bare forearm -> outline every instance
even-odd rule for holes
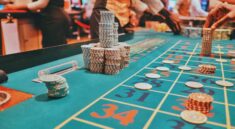
[[[222,2],[227,2],[231,4],[235,4],[235,0],[219,0]]]

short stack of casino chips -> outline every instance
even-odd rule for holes
[[[212,30],[209,28],[203,28],[203,33],[202,44],[201,55],[206,56],[210,56],[211,55],[212,47]]]
[[[84,64],[86,69],[88,69],[90,64],[90,48],[93,46],[91,45],[83,45],[81,46],[83,54],[83,58]]]
[[[117,74],[120,70],[121,57],[120,50],[119,48],[108,48],[110,49],[105,49],[105,74]]]
[[[230,39],[231,31],[230,29],[216,29],[213,34],[213,39],[216,40],[229,40]]]
[[[104,55],[105,49],[100,47],[94,47],[90,49],[90,68],[89,68],[91,72],[100,73],[104,72],[103,71],[104,61]]]
[[[202,30],[204,29],[197,27],[183,27],[182,30],[182,35],[187,37],[194,38],[200,38],[202,34]],[[231,33],[231,29],[216,29],[212,34],[213,38],[212,36],[213,40],[229,40],[230,38]]]
[[[131,49],[130,51],[131,47],[131,46],[125,43],[122,44],[122,45],[124,49],[124,50],[121,56],[122,58],[122,63],[123,67],[128,67],[130,60],[130,53]]]
[[[213,100],[213,99],[214,98],[209,95],[201,93],[191,93],[188,97],[188,99],[186,103],[186,105],[185,105],[187,110],[193,110],[198,111],[204,114],[206,114],[210,112]]]
[[[233,57],[234,59],[235,55],[235,50],[230,50],[229,49],[228,54],[229,57]]]
[[[198,72],[202,73],[203,74],[214,74],[216,70],[216,66],[215,65],[207,64],[201,64],[200,66],[199,64]]]
[[[48,97],[55,98],[65,97],[65,96],[69,94],[69,87],[67,82],[65,78],[61,76],[57,75],[49,74],[51,75],[43,75],[39,77],[40,80],[44,83],[45,83],[48,90]]]
[[[119,37],[118,32],[118,28],[119,26],[117,22],[116,21],[113,25],[113,35],[114,41],[113,45],[116,46],[118,45],[118,35]]]

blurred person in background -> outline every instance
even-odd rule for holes
[[[99,34],[99,24],[98,24],[100,20],[100,11],[104,10],[108,10],[113,12],[115,16],[115,21],[119,23],[119,33],[121,33],[125,32],[125,28],[127,28],[130,26],[130,22],[131,10],[133,9],[139,17],[146,14],[158,15],[159,14],[164,20],[175,34],[179,34],[181,30],[177,17],[166,9],[161,1],[162,0],[142,0],[144,1],[136,0],[96,0],[91,19],[91,36],[94,40],[94,38],[98,38]]]
[[[23,10],[21,9],[28,10],[38,12],[38,17],[36,18],[36,22],[40,28],[42,32],[42,38],[43,36],[42,45],[44,47],[49,47],[66,44],[67,42],[67,36],[69,32],[69,25],[70,19],[66,12],[64,10],[64,0],[37,0],[37,1],[26,4],[17,5],[11,4],[7,4],[4,9],[11,10]]]
[[[200,0],[177,0],[176,5],[173,10],[173,12],[181,16],[185,16],[198,17],[206,17],[208,14],[208,12],[204,11],[201,6]]]

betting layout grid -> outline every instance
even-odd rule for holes
[[[223,58],[222,52],[228,49],[235,49],[235,45],[227,44],[223,43],[223,49],[221,43],[214,43],[213,49],[221,52],[213,58],[197,56],[193,53],[200,53],[201,48],[200,43],[181,41],[178,42],[162,54],[129,78],[106,93],[83,109],[78,112],[57,126],[57,128],[67,127],[74,122],[78,125],[84,123],[92,127],[105,128],[153,128],[160,127],[171,128],[185,128],[189,127],[193,128],[223,128],[230,127],[234,128],[235,124],[234,112],[235,106],[234,96],[235,89],[234,87],[227,89],[228,88],[216,85],[215,81],[218,80],[225,79],[231,82],[235,83],[235,79],[231,75],[235,73],[234,68],[229,62],[232,60],[227,58],[228,62],[215,62],[215,58]],[[194,92],[206,93],[212,96],[215,100],[213,103],[213,108],[211,112],[207,114],[208,120],[206,124],[202,125],[195,125],[187,123],[180,119],[180,112],[186,109],[183,104],[187,100],[187,96]],[[178,69],[178,66],[185,65],[195,68],[200,64],[204,64],[205,63],[212,63],[218,67],[214,75],[202,75],[193,71],[183,71]],[[153,85],[152,90],[146,91],[135,90],[133,85],[139,82],[146,82]],[[192,89],[183,85],[188,81],[196,81],[202,83],[205,87],[198,89]],[[151,72],[160,74],[163,77],[159,79],[150,79],[145,77],[144,74]],[[171,72],[161,72],[153,69],[160,66],[165,66],[170,68]],[[170,59],[175,61],[175,64],[165,64],[161,62],[166,59]]]

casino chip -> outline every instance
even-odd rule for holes
[[[182,70],[184,70],[188,71],[192,69],[191,67],[187,66],[179,66],[178,68]]]
[[[47,83],[59,81],[62,77],[58,75],[42,75],[44,76],[40,76],[39,79],[43,82]]]
[[[224,54],[224,52],[218,51],[213,52],[216,54]]]
[[[195,55],[195,53],[193,52],[187,52],[187,54],[191,55]]]
[[[215,82],[217,83],[216,84],[220,86],[229,87],[231,87],[235,85],[231,82],[220,80]]]
[[[170,69],[166,67],[156,67],[157,70],[162,71],[169,71]]]
[[[161,77],[159,74],[149,73],[148,73],[144,75],[148,78],[157,79]]]
[[[216,59],[217,62],[227,62],[227,60],[225,59]]]
[[[134,87],[137,89],[144,90],[148,90],[152,89],[152,85],[151,85],[147,83],[136,83]]]
[[[191,88],[202,88],[203,86],[203,84],[197,82],[189,81],[190,82],[186,82],[185,85]]]
[[[0,106],[4,105],[6,103],[11,99],[11,95],[8,93],[4,91],[0,91]]]
[[[182,119],[190,123],[195,124],[203,124],[207,122],[207,116],[197,111],[192,111],[186,110],[182,112],[181,113],[180,115]]]
[[[222,46],[216,46],[216,48],[221,49],[224,47]]]
[[[161,62],[168,64],[174,64],[174,61],[172,60],[164,60]]]
[[[0,71],[0,84],[8,81],[8,77],[5,71],[1,70]]]

